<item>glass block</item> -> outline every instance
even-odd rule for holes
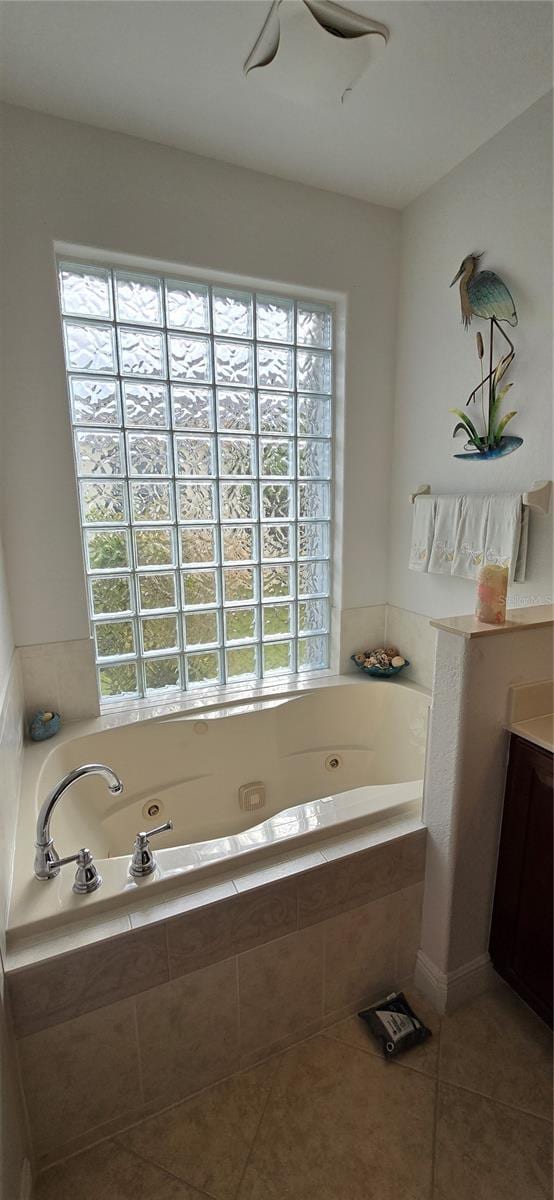
[[[220,488],[220,505],[221,519],[234,521],[251,520],[255,519],[254,502],[254,492],[252,483],[221,483]]]
[[[323,669],[328,666],[328,638],[319,636],[317,637],[309,637],[300,639],[298,643],[298,670],[310,670]]]
[[[249,344],[216,341],[214,345],[215,355],[215,375],[217,384],[242,385],[252,385],[254,378],[253,347]]]
[[[299,344],[307,346],[314,346],[330,349],[332,342],[332,313],[330,309],[324,306],[299,303],[297,307],[297,339]]]
[[[211,381],[211,362],[210,343],[207,338],[170,334],[168,338],[169,346],[169,371],[171,379],[184,379],[194,382],[203,382],[207,383]]]
[[[145,685],[147,692],[157,692],[165,689],[181,687],[180,666],[180,661],[178,657],[161,657],[145,660],[144,668]]]
[[[329,627],[328,604],[326,600],[320,599],[311,599],[313,600],[301,601],[298,606],[298,627],[299,633],[312,633],[327,632]]]
[[[258,295],[256,301],[256,334],[258,339],[263,340],[290,343],[294,341],[294,302],[283,298]]]
[[[177,621],[177,617],[157,617],[153,618],[145,618],[140,622],[141,626],[142,642],[144,652],[149,653],[161,650],[171,650],[179,648]]]
[[[128,467],[130,475],[167,475],[171,473],[170,458],[170,442],[169,435],[164,434],[144,433],[138,434],[132,433],[127,435],[128,457]]]
[[[262,595],[264,600],[271,599],[287,598],[293,595],[293,568],[289,565],[275,565],[271,565],[263,566],[261,570],[262,578]]]
[[[126,328],[120,327],[118,331],[121,373],[129,375],[164,377],[166,373],[164,339],[160,333],[138,328]]]
[[[174,328],[181,328],[201,332],[208,332],[210,328],[208,287],[201,284],[191,284],[175,280],[166,280],[166,312],[168,325]]]
[[[108,325],[94,324],[80,324],[66,320],[64,324],[67,367],[70,371],[104,373],[109,374],[115,372],[115,344],[113,327]]]
[[[187,614],[185,618],[185,647],[217,644],[219,640],[219,625],[217,612],[211,611],[206,611]]]
[[[259,426],[260,432],[277,433],[294,433],[294,399],[291,393],[267,392],[260,391],[258,395],[259,415]]]
[[[283,519],[290,519],[293,515],[293,503],[292,486],[288,484],[271,484],[261,485],[261,512],[262,518]]]
[[[225,336],[242,337],[251,337],[253,332],[252,311],[252,298],[250,294],[214,288],[212,301],[213,305],[213,320],[214,332]]]
[[[278,439],[260,438],[260,475],[268,477],[275,476],[292,476],[294,472],[293,451],[293,444],[292,440],[282,438]]]
[[[293,620],[292,605],[288,604],[283,605],[268,605],[263,607],[263,637],[276,637],[293,633]]]
[[[220,658],[219,651],[212,651],[186,655],[187,685],[192,688],[217,684],[220,680]]]
[[[202,476],[214,475],[213,438],[196,435],[186,436],[182,435],[175,435],[175,466],[176,474],[189,477]]]
[[[130,612],[133,606],[131,596],[130,580],[128,576],[117,576],[113,577],[98,577],[90,580],[90,586],[92,611],[95,616],[108,615]]]
[[[250,438],[235,437],[231,438],[219,437],[219,470],[221,475],[250,475],[254,474],[255,453],[254,440]]]
[[[254,403],[254,392],[246,389],[229,389],[217,388],[218,428],[224,430],[232,430],[249,432],[255,430]]]
[[[175,563],[175,550],[173,540],[173,533],[171,529],[152,528],[135,530],[134,535],[136,563],[138,567],[152,566],[150,567],[170,566]]]
[[[146,574],[138,576],[138,583],[140,604],[141,610],[170,609],[176,606],[175,576],[171,573],[161,573],[159,574]]]
[[[276,559],[291,558],[293,555],[293,529],[292,525],[285,524],[275,525],[264,524],[261,529],[262,543],[262,559]]]
[[[100,523],[102,524],[121,523],[125,521],[127,516],[126,493],[126,487],[123,482],[83,481],[80,485],[82,519],[84,524]]]
[[[250,640],[255,639],[257,626],[256,609],[254,608],[243,607],[235,609],[227,609],[224,611],[225,627],[225,638],[227,642]]]
[[[111,531],[113,530],[97,531],[85,530],[85,542],[89,569],[94,570],[111,570],[130,567],[130,557],[128,537],[126,530]]]
[[[305,524],[299,523],[298,528],[298,558],[326,558],[329,554],[329,523],[311,522]]]
[[[286,389],[294,386],[294,362],[293,351],[289,348],[257,344],[257,371],[258,385],[263,388],[277,388]]]
[[[192,387],[173,385],[171,389],[173,424],[175,429],[204,430],[212,430],[214,425],[213,414],[213,394],[211,389],[206,387]]]
[[[134,653],[135,649],[134,626],[132,621],[101,622],[94,626],[97,656],[103,658],[121,656]]]
[[[115,275],[116,311],[118,320],[147,325],[160,325],[162,321],[161,288],[161,280],[152,277],[131,274],[119,270]]]
[[[255,588],[256,584],[254,568],[249,567],[224,568],[223,576],[224,602],[228,603],[255,600],[256,596]]]
[[[214,563],[217,559],[215,532],[214,526],[205,526],[194,525],[180,529],[180,538],[181,560],[183,564],[191,564]]]
[[[163,384],[143,383],[135,381],[123,380],[123,394],[125,422],[128,426],[137,427],[144,427],[167,428],[169,424],[169,414],[167,386]]]
[[[91,431],[76,432],[75,438],[78,473],[82,475],[123,475],[123,468],[122,439],[119,433],[110,433]]]
[[[68,264],[60,264],[59,272],[62,313],[69,315],[110,319],[112,315],[110,272],[105,268],[86,266],[75,266]]]
[[[185,607],[192,607],[215,604],[218,600],[217,573],[212,570],[198,570],[196,571],[184,571],[182,575],[183,595],[183,603]]]
[[[120,424],[119,395],[119,385],[115,379],[98,379],[73,376],[70,380],[70,384],[72,419],[74,424],[89,425],[113,426]]]
[[[252,642],[257,630],[257,617],[255,608],[229,608],[225,613],[225,641],[230,642]]]
[[[329,484],[310,482],[298,484],[298,514],[299,518],[320,519],[328,519],[330,515],[330,489]]]
[[[172,519],[171,485],[166,482],[133,482],[129,483],[130,491],[132,520],[136,523],[148,523],[166,522]]]
[[[215,508],[214,485],[208,481],[201,483],[177,483],[178,519],[182,521],[210,521],[215,519]]]
[[[321,479],[329,479],[331,474],[331,441],[315,440],[298,441],[298,474],[302,477]]]
[[[264,675],[270,675],[278,673],[291,673],[293,669],[293,642],[279,642],[271,644],[267,644],[263,646],[263,669]]]
[[[307,395],[299,395],[297,404],[298,426],[298,431],[300,435],[318,436],[327,437],[331,436],[331,402],[329,396]]]
[[[252,561],[255,556],[255,537],[253,527],[249,526],[224,526],[221,531],[222,537],[222,549],[224,562]]]
[[[138,691],[137,672],[136,662],[108,666],[104,666],[99,669],[99,675],[100,693],[103,698],[120,698],[130,696],[136,696]]]
[[[226,667],[228,679],[249,678],[257,676],[257,650],[255,646],[245,647],[230,649],[226,652]]]
[[[332,376],[330,354],[323,351],[315,350],[310,351],[298,349],[297,354],[297,387],[299,391],[322,393],[330,393]]]
[[[329,594],[329,566],[328,562],[312,562],[298,563],[298,593],[300,597]]]

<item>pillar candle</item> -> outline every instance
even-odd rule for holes
[[[508,567],[493,565],[481,567],[478,575],[476,608],[475,613],[476,619],[484,623],[495,624],[505,623],[507,589],[508,583]]]

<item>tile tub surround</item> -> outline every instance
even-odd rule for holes
[[[79,640],[20,646],[17,651],[21,666],[23,682],[25,709],[27,720],[39,709],[53,710],[61,714],[62,720],[71,721],[99,716],[100,711],[97,688],[93,642],[91,637]]]
[[[359,850],[339,862],[328,862],[190,910],[172,914],[123,934],[8,973],[21,1073],[36,1154],[43,1163],[74,1151],[186,1097],[243,1067],[249,1067],[376,999],[413,973],[418,946],[426,831],[422,828],[386,844],[391,870],[385,870],[382,846]],[[86,1104],[71,1103],[77,1077],[87,1079]],[[48,1090],[49,1106],[43,1104],[48,1075],[55,1066],[57,1086]],[[337,869],[350,863],[353,884]],[[399,858],[398,844],[406,843]]]
[[[37,1181],[36,1200],[93,1200],[100,1195],[113,1200],[241,1200],[432,1200],[525,1200],[551,1200],[551,1125],[548,1110],[527,1105],[537,1083],[550,1077],[551,1039],[545,1026],[501,983],[495,989],[450,1017],[440,1018],[410,984],[406,989],[410,1003],[432,1031],[430,1040],[391,1063],[383,1063],[380,1051],[357,1016],[346,1018],[256,1066],[237,1073],[41,1173]]]
[[[432,691],[436,648],[436,631],[432,628],[430,617],[389,604],[386,605],[385,640],[386,644],[396,646],[404,656],[409,659],[410,665],[403,673],[403,677]]]

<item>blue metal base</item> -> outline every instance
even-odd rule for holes
[[[481,451],[472,450],[453,455],[456,459],[481,461],[499,458],[507,455],[513,452],[523,444],[523,438],[516,436],[503,436],[498,447]]]

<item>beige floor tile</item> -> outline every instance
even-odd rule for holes
[[[393,1061],[400,1066],[418,1070],[429,1076],[436,1077],[438,1071],[439,1049],[441,1020],[427,1000],[414,987],[406,990],[406,997],[416,1013],[431,1031],[432,1037],[424,1043],[409,1050]],[[368,1053],[372,1053],[382,1059],[383,1055],[379,1045],[370,1033],[364,1022],[356,1015],[327,1028],[324,1035],[335,1038]]]
[[[268,1096],[277,1063],[276,1059],[251,1070],[234,1076],[176,1107],[133,1128],[118,1138],[121,1143],[181,1179],[203,1190],[218,1200],[233,1200]]]
[[[552,1193],[552,1169],[551,1158],[552,1130],[549,1122],[509,1108],[504,1105],[452,1086],[441,1084],[439,1089],[434,1200],[550,1200]]]
[[[202,1200],[202,1194],[149,1163],[143,1161],[112,1142],[103,1142],[81,1154],[50,1169],[39,1177],[35,1186],[34,1200],[82,1200]]]
[[[282,1058],[238,1195],[239,1200],[427,1200],[430,1193],[435,1091],[435,1082],[415,1071],[400,1071],[331,1038],[319,1036],[286,1052]]]
[[[542,1117],[552,1118],[552,1038],[548,1029],[519,999],[509,988],[502,984],[498,988],[475,999],[441,1022],[440,1080],[464,1087]]]

